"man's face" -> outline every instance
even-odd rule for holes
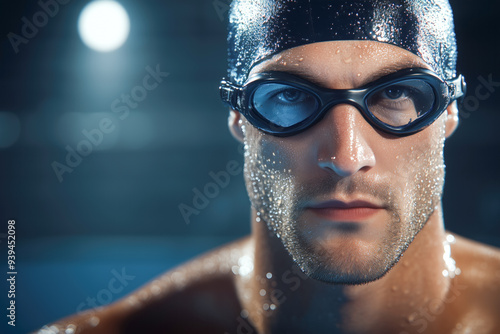
[[[347,104],[333,106],[319,123],[294,136],[280,138],[263,133],[243,119],[241,124],[245,143],[245,179],[252,205],[257,213],[257,221],[266,224],[280,238],[288,252],[302,269],[312,277],[326,282],[351,284],[372,281],[384,275],[397,261],[440,203],[444,179],[443,149],[445,136],[446,112],[434,123],[422,131],[407,137],[392,136],[373,128],[355,107]],[[311,44],[287,50],[253,68],[251,74],[273,70],[296,74],[329,89],[349,89],[359,87],[380,77],[404,68],[416,67],[429,68],[419,57],[398,47],[371,41],[337,41]]]

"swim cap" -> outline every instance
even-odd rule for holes
[[[452,12],[447,0],[348,1],[344,0],[234,0],[230,8],[228,43],[228,79],[238,85],[244,84],[252,67],[258,63],[284,50],[303,45],[318,42],[344,40],[369,40],[387,43],[403,48],[422,58],[443,80],[454,78],[457,54]]]

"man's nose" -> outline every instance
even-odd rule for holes
[[[361,170],[375,166],[375,155],[367,139],[369,134],[375,130],[365,120],[356,107],[346,104],[340,104],[331,108],[323,120],[320,121],[321,140],[318,152],[318,165],[322,168],[335,173],[341,177],[346,177],[352,175]]]

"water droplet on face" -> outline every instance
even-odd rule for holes
[[[410,323],[414,322],[417,316],[417,313],[412,313],[407,319],[408,323]]]
[[[266,274],[266,278],[268,279],[271,279],[273,276],[271,272],[269,272]]]
[[[65,334],[74,334],[75,332],[76,327],[73,325],[71,325],[67,327],[65,331]],[[74,327],[69,327],[72,326]]]
[[[100,321],[99,317],[93,316],[89,319],[89,324],[93,327],[95,327],[99,325]]]
[[[151,288],[151,292],[153,295],[157,295],[160,294],[161,290],[161,288],[157,285],[153,285]]]
[[[269,304],[265,303],[264,305],[263,303],[263,308],[265,311],[269,310]]]
[[[242,318],[246,319],[247,317],[248,319],[249,313],[246,309],[245,309],[243,309],[240,314]]]
[[[182,282],[184,280],[184,276],[179,272],[174,272],[171,277],[172,281],[177,284],[178,283]]]
[[[266,294],[266,290],[265,289],[261,289],[259,293],[260,293],[261,296],[265,296]]]
[[[127,298],[128,303],[132,306],[135,306],[139,304],[139,302],[135,296],[129,296],[131,297]]]
[[[139,299],[143,301],[147,300],[148,298],[149,300],[149,295],[147,291],[143,290],[145,291],[140,291],[138,295]]]
[[[398,290],[398,287],[396,286],[392,286],[391,290],[394,292]]]
[[[239,271],[239,267],[237,266],[232,266],[232,271],[234,275],[238,275]]]
[[[46,334],[56,334],[60,333],[59,328],[57,326],[53,325],[49,327],[44,327],[42,330],[44,334],[47,332],[49,332]]]
[[[275,304],[271,304],[270,307],[271,310],[275,310],[276,309],[276,305]]]

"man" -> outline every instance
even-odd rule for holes
[[[443,149],[445,141],[458,126],[457,102],[465,93],[465,81],[455,72],[456,50],[451,9],[445,0],[413,1],[303,1],[237,0],[232,4],[229,35],[229,76],[221,85],[221,97],[230,106],[229,127],[234,137],[245,145],[245,179],[252,206],[252,236],[216,250],[167,273],[128,297],[106,308],[86,312],[42,329],[41,333],[419,333],[500,333],[500,255],[499,250],[447,233],[444,228],[441,200],[444,181]]]

